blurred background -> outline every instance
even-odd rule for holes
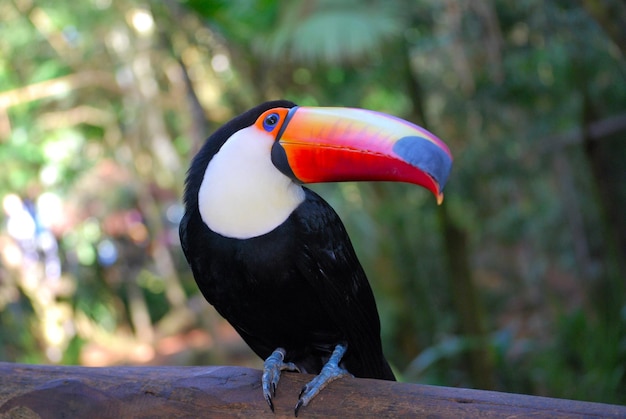
[[[214,129],[232,117],[267,99],[287,98],[301,105],[364,107],[396,115],[427,127],[449,144],[456,162],[440,208],[426,190],[404,184],[354,183],[314,186],[341,214],[374,289],[379,304],[386,355],[403,381],[626,404],[626,5],[620,0],[543,1],[465,0],[426,1],[414,0],[220,0],[89,0],[83,1],[3,0],[0,11],[0,361],[94,365],[134,364],[200,365],[227,364],[259,367],[261,363],[200,295],[181,252],[177,234],[185,172],[195,152]]]

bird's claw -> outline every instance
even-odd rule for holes
[[[269,406],[272,412],[274,412],[274,406],[272,401],[272,397],[264,392],[264,395],[265,399]]]
[[[297,417],[300,409],[304,404],[305,403],[301,400],[299,400],[295,407],[294,411],[295,417]]]
[[[304,407],[324,388],[330,383],[342,377],[351,375],[347,370],[339,366],[341,360],[347,349],[346,345],[338,344],[328,361],[317,376],[303,387],[299,395],[299,399],[294,409],[294,413],[297,418],[300,409]],[[291,362],[285,363],[284,360],[286,352],[283,348],[278,348],[264,361],[264,369],[262,377],[262,386],[264,397],[273,413],[274,411],[273,397],[275,397],[277,385],[279,381],[282,370],[299,371],[298,367]]]
[[[285,370],[294,371],[299,371],[298,367],[291,362],[287,363],[284,362],[284,358],[286,353],[285,349],[281,348],[277,348],[264,362],[264,369],[262,377],[262,386],[264,397],[273,413],[274,407],[272,399],[276,394],[276,390],[280,377],[281,371]]]
[[[324,366],[319,374],[302,388],[300,393],[299,398],[294,410],[296,418],[301,408],[307,406],[310,401],[324,388],[333,381],[345,376],[352,376],[347,370],[339,366],[340,361],[347,348],[343,345],[337,345],[329,360]]]

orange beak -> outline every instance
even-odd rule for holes
[[[372,111],[351,108],[295,107],[288,110],[283,110],[285,117],[272,149],[272,161],[277,168],[295,180],[304,183],[347,181],[394,181],[407,182],[423,186],[435,195],[439,204],[443,199],[443,190],[452,166],[451,152],[444,143],[427,130],[396,117]]]

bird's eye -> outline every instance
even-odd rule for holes
[[[264,129],[268,132],[272,132],[273,130],[276,126],[280,119],[279,115],[275,113],[271,113],[264,119],[263,124]]]

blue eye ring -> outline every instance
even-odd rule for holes
[[[265,118],[263,122],[263,128],[268,132],[272,132],[275,128],[280,120],[280,116],[276,113],[272,113],[265,117]]]

